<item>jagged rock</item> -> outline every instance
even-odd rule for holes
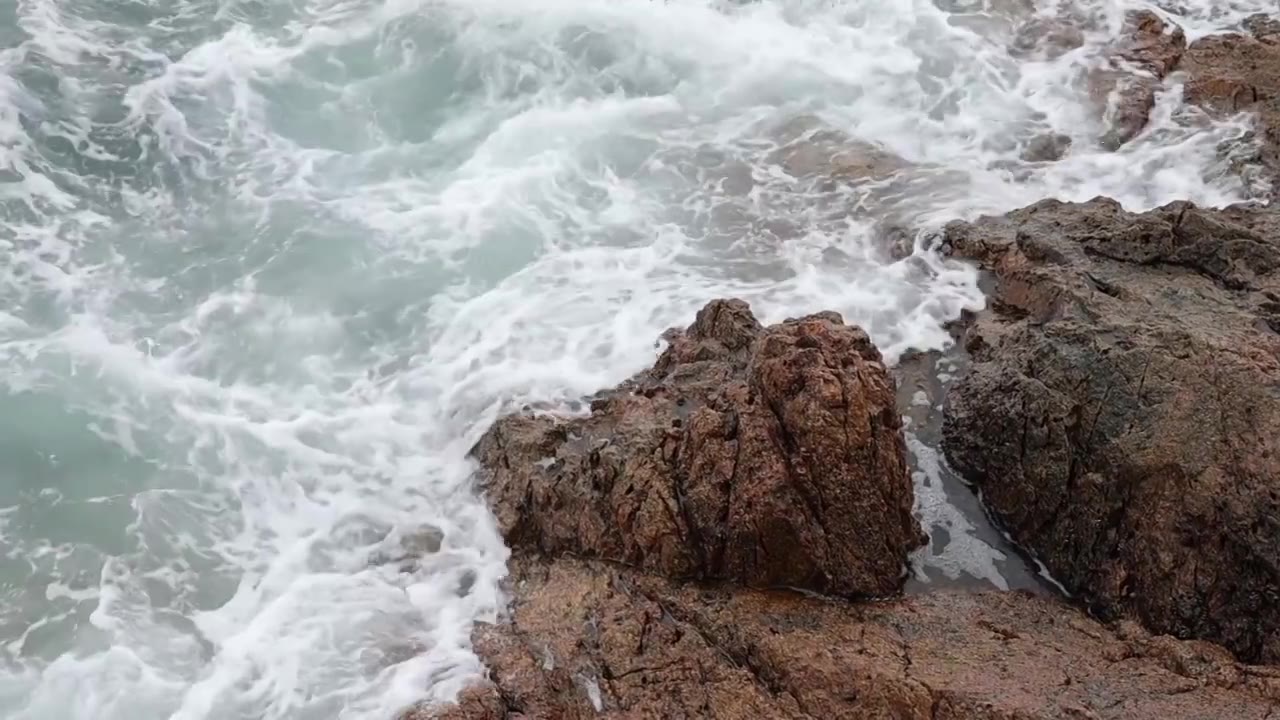
[[[1265,44],[1274,45],[1280,44],[1280,18],[1260,13],[1247,18],[1244,23],[1244,28],[1256,39]]]
[[[860,564],[870,537],[898,533],[884,569],[900,570],[903,549],[915,543],[916,526],[905,514],[900,435],[891,385],[867,337],[828,312],[762,329],[740,301],[713,301],[689,328],[669,334],[670,345],[653,367],[594,400],[589,417],[555,418],[523,414],[503,418],[476,448],[500,525],[514,551],[507,587],[514,601],[503,623],[477,626],[472,643],[490,672],[452,704],[410,708],[399,720],[653,718],[928,720],[1211,720],[1272,720],[1280,697],[1280,669],[1241,665],[1218,645],[1150,635],[1134,622],[1105,626],[1057,600],[1025,593],[939,593],[886,602],[855,604],[793,591],[741,587],[742,583],[797,585],[838,592],[880,573],[841,574],[840,563]],[[1153,236],[1139,220],[1115,243],[1095,232],[1123,212],[1102,201],[1072,241],[1140,264],[1136,273],[1153,273],[1158,256],[1214,276],[1195,287],[1223,294],[1216,281],[1250,289],[1266,281],[1266,263],[1253,247],[1160,239],[1151,253],[1139,252]],[[1037,278],[1043,258],[1080,261],[1086,251],[1053,248],[979,225],[951,227],[951,245],[1020,277]],[[1083,289],[1066,266],[1052,269],[1068,288],[1040,302],[1034,282],[1001,297],[1033,307],[1014,311],[986,341],[995,344],[1033,314],[1043,324],[1057,321],[1050,309]],[[1227,232],[1187,206],[1166,210],[1186,232]],[[1179,511],[1169,504],[1135,507],[1132,517]],[[1142,276],[1127,293],[1159,286],[1159,278]],[[1147,378],[1153,394],[1168,381],[1158,368]],[[1104,438],[1113,420],[1100,411],[1094,425]],[[1085,276],[1091,289],[1112,281],[1099,271]],[[783,555],[800,573],[762,561]],[[1239,209],[1223,213],[1241,224],[1254,215]],[[1018,439],[1017,425],[1005,424],[1003,434]],[[1007,230],[1020,220],[1016,214],[995,229]]]
[[[490,668],[491,679],[475,687],[457,707],[418,708],[402,720],[532,718],[656,718],[914,720],[1040,720],[1076,718],[1140,720],[1265,720],[1280,701],[1280,670],[1239,665],[1218,646],[1150,636],[1134,625],[1110,629],[1053,600],[1024,593],[936,593],[887,603],[852,605],[786,593],[681,585],[626,569],[562,559],[552,562],[523,556],[512,564],[516,600],[510,622],[481,628],[475,646]]]
[[[901,588],[906,553],[924,540],[912,512],[912,493],[893,382],[866,333],[825,312],[762,329],[744,302],[726,299],[707,304],[687,330],[668,333],[670,345],[652,368],[594,399],[588,417],[561,418],[526,413],[501,418],[473,450],[483,467],[482,484],[509,545],[554,555],[568,553],[630,564],[674,578],[727,579],[754,586],[787,586],[846,596],[881,596]]]
[[[1127,17],[1122,41],[1114,48],[1106,66],[1089,75],[1090,94],[1104,111],[1105,132],[1101,140],[1104,147],[1115,149],[1132,139],[1145,128],[1163,79],[1174,70],[1187,47],[1185,35],[1181,28],[1166,22],[1152,11],[1132,11]]]
[[[975,364],[948,394],[943,446],[954,467],[978,487],[987,506],[1018,542],[1036,553],[1058,579],[1105,618],[1134,617],[1159,633],[1218,641],[1248,660],[1280,661],[1280,271],[1280,214],[1246,205],[1213,212],[1180,202],[1143,214],[1129,213],[1108,199],[1081,204],[1045,201],[1002,217],[950,225],[945,236],[956,253],[980,260],[997,278],[992,310],[969,327],[965,341]]]
[[[1250,112],[1257,113],[1256,139],[1260,147],[1260,161],[1273,175],[1280,170],[1280,21],[1262,16],[1256,16],[1245,23],[1249,32],[1206,36],[1193,43],[1181,59],[1179,70],[1186,74],[1184,96],[1187,101],[1219,114]]]

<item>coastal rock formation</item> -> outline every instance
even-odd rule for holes
[[[707,304],[687,330],[668,332],[669,346],[652,368],[595,398],[589,416],[568,418],[526,413],[504,417],[482,438],[473,452],[483,466],[482,485],[509,545],[550,555],[571,554],[629,564],[672,578],[729,579],[751,586],[786,586],[843,596],[880,596],[897,592],[903,580],[906,553],[924,541],[912,512],[912,491],[893,383],[868,336],[833,313],[822,313],[762,328],[742,301],[724,300]]]
[[[1280,698],[1280,669],[1242,665],[1218,645],[1151,635],[1136,623],[1101,624],[1057,600],[1023,592],[934,594],[870,603],[744,585],[792,585],[842,594],[863,594],[869,586],[896,588],[904,554],[919,532],[906,510],[911,488],[902,485],[902,441],[888,377],[866,335],[828,312],[763,328],[739,300],[709,303],[687,330],[669,333],[670,345],[651,369],[596,398],[588,416],[556,418],[524,413],[502,419],[475,449],[501,529],[513,550],[508,587],[513,603],[502,623],[477,626],[472,643],[490,672],[451,704],[410,708],[398,720],[505,720],[517,718],[657,718],[925,720],[1211,720],[1273,720]],[[1035,261],[1016,259],[1018,240],[998,236],[982,225],[952,227],[955,247],[991,262],[1030,268]],[[990,323],[1011,332],[1038,310],[1015,311]],[[1171,371],[1156,367],[1149,379],[1154,394]],[[1177,510],[1167,504],[1133,512],[1168,516]],[[1113,420],[1098,412],[1100,438]],[[1008,424],[1003,434],[1016,441],[1022,429]],[[1099,202],[1101,216],[1121,211]],[[1186,208],[1181,223],[1199,223]]]
[[[1099,199],[1079,205],[1047,200],[1003,217],[950,225],[945,236],[956,254],[980,260],[997,278],[992,308],[968,329],[965,341],[975,364],[948,394],[943,446],[954,467],[979,488],[986,505],[1017,541],[1034,552],[1058,579],[1104,618],[1134,617],[1156,632],[1220,642],[1246,660],[1280,661],[1280,215],[1247,205],[1211,212],[1180,201],[1144,214],[1127,213],[1114,201]]]
[[[1256,113],[1258,119],[1256,131],[1260,154],[1257,160],[1274,175],[1280,168],[1280,20],[1256,15],[1246,23],[1248,32],[1207,36],[1192,43],[1182,58],[1178,69],[1186,74],[1185,100],[1219,114]]]
[[[1096,103],[1103,107],[1105,131],[1101,141],[1105,147],[1115,149],[1132,139],[1145,128],[1163,79],[1174,70],[1187,47],[1185,35],[1181,28],[1166,22],[1152,11],[1137,11],[1129,14],[1121,41],[1114,47],[1106,65],[1089,76],[1089,89]]]
[[[1219,646],[1150,636],[1133,624],[1108,628],[1055,601],[1023,593],[938,593],[886,603],[855,605],[787,593],[682,585],[627,569],[562,558],[552,561],[522,556],[512,566],[516,598],[510,622],[481,628],[475,646],[490,668],[490,679],[468,691],[457,706],[418,709],[404,720],[538,718],[657,718],[915,720],[1197,719],[1267,720],[1280,700],[1280,670],[1239,665]]]
[[[1101,142],[1114,150],[1145,129],[1157,94],[1167,80],[1182,83],[1185,101],[1220,117],[1245,112],[1256,114],[1257,122],[1253,138],[1245,138],[1246,143],[1256,142],[1257,152],[1240,152],[1247,144],[1222,149],[1234,163],[1244,166],[1254,165],[1264,168],[1275,190],[1280,190],[1280,183],[1274,182],[1280,172],[1280,19],[1260,14],[1247,19],[1241,32],[1207,35],[1188,45],[1182,29],[1149,11],[1130,12],[1124,32],[1103,66],[1088,75],[1090,93],[1103,112],[1106,129]],[[1051,36],[1032,30],[1023,43],[1048,42]]]

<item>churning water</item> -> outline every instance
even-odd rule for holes
[[[0,716],[17,720],[387,719],[418,698],[446,699],[483,669],[467,645],[471,622],[495,614],[506,551],[470,481],[466,450],[498,413],[529,401],[563,402],[614,383],[651,362],[661,330],[686,323],[710,297],[742,296],[767,320],[830,308],[865,326],[890,357],[948,343],[942,324],[982,302],[973,271],[933,256],[921,241],[910,258],[894,259],[879,238],[1056,196],[1076,200],[1106,193],[1137,209],[1180,198],[1221,205],[1248,195],[1218,147],[1247,129],[1246,118],[1217,124],[1181,106],[1178,85],[1170,82],[1147,132],[1114,154],[1098,148],[1099,120],[1086,101],[1085,73],[1136,1],[913,0],[0,0]],[[1089,28],[1085,46],[1052,59],[1008,53],[1015,25],[1033,14],[1071,13]],[[957,523],[925,564],[999,584],[988,547]],[[1229,27],[1273,0],[1183,0],[1169,4],[1192,35]],[[1029,139],[1051,131],[1074,138],[1066,158],[1046,165],[1019,159]]]

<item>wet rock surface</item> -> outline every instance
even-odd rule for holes
[[[1163,81],[1177,66],[1187,46],[1185,34],[1181,28],[1167,22],[1151,11],[1134,11],[1127,16],[1125,29],[1104,66],[1089,75],[1089,88],[1095,102],[1103,109],[1105,130],[1101,142],[1104,147],[1115,149],[1137,136],[1146,126]]]
[[[1021,154],[1022,159],[1031,162],[1050,162],[1060,160],[1070,148],[1072,141],[1069,136],[1057,133],[1049,133],[1035,136],[1028,141]]]
[[[868,335],[827,312],[762,328],[741,300],[709,303],[687,330],[668,333],[669,346],[651,369],[594,399],[588,417],[567,418],[523,413],[502,418],[480,441],[474,453],[484,468],[481,483],[510,545],[551,554],[568,553],[629,564],[673,578],[730,579],[752,586],[786,586],[845,596],[880,596],[898,591],[903,581],[905,555],[923,540],[912,512],[912,491],[893,383]]]
[[[1280,670],[1239,665],[1219,647],[1150,636],[1133,624],[1109,629],[1054,601],[1022,593],[939,593],[886,603],[855,605],[786,593],[679,584],[616,566],[565,559],[551,560],[519,557],[512,567],[516,599],[510,623],[481,628],[475,646],[490,667],[491,679],[467,692],[458,706],[418,709],[404,718],[814,718],[988,720],[1070,718],[1212,718],[1267,719],[1280,698]]]
[[[1256,113],[1257,121],[1254,139],[1259,145],[1257,161],[1274,176],[1280,169],[1280,20],[1264,16],[1255,16],[1246,23],[1246,32],[1206,36],[1191,44],[1180,61],[1179,70],[1185,74],[1185,100],[1220,115],[1242,112]]]
[[[882,181],[911,166],[906,160],[876,145],[857,140],[813,116],[803,115],[784,124],[775,131],[778,145],[769,158],[789,175],[799,180],[818,181],[820,189],[830,190],[842,184]]]
[[[904,559],[924,540],[915,516],[901,413],[914,418],[917,390],[898,389],[866,334],[826,312],[763,328],[740,301],[711,302],[689,328],[667,334],[669,346],[652,368],[593,398],[589,413],[572,417],[526,412],[502,418],[476,446],[482,485],[513,554],[510,616],[472,635],[490,675],[447,706],[412,708],[402,718],[914,718],[934,720],[1280,718],[1280,668],[1239,662],[1280,663],[1280,212],[1248,205],[1210,211],[1179,202],[1139,215],[1100,199],[1078,205],[1047,201],[1001,216],[947,227],[946,245],[991,272],[991,307],[966,323],[962,339],[970,361],[948,393],[940,440],[953,469],[975,486],[991,515],[1095,616],[1054,597],[1023,592],[939,592],[880,602],[847,602],[892,595],[904,586]],[[1151,12],[1137,12],[1088,85],[1105,114],[1104,146],[1116,149],[1142,132],[1165,81],[1185,81],[1185,100],[1217,115],[1256,112],[1257,165],[1280,169],[1280,21],[1259,15],[1238,33],[1203,37],[1188,46],[1182,30]],[[773,159],[785,173],[821,189],[885,181],[910,166],[900,158],[803,117],[781,128]],[[1009,16],[1014,56],[1053,58],[1082,45],[1081,28],[1022,11]],[[1026,141],[1024,161],[1053,162],[1068,152],[1070,138],[1047,134]]]
[[[964,340],[974,360],[971,371],[950,389],[944,426],[944,448],[954,467],[978,487],[988,508],[1018,542],[1033,551],[1064,584],[1104,618],[1135,618],[1156,632],[1218,641],[1248,660],[1280,661],[1280,295],[1280,217],[1272,211],[1244,205],[1213,212],[1179,202],[1144,214],[1127,213],[1109,199],[1080,204],[1045,201],[1006,216],[949,226],[946,238],[958,255],[976,259],[995,273],[994,308],[971,325]]]
[[[916,522],[899,516],[910,495],[898,464],[878,458],[886,447],[902,462],[901,432],[892,400],[893,386],[867,338],[828,312],[762,329],[740,301],[715,301],[686,330],[669,333],[670,345],[652,368],[595,399],[589,416],[561,418],[523,414],[502,419],[475,449],[502,530],[512,548],[509,615],[497,624],[477,626],[472,642],[490,673],[450,705],[413,707],[400,718],[853,718],[982,720],[1094,718],[1232,718],[1273,720],[1280,705],[1280,669],[1240,664],[1220,645],[1151,635],[1134,621],[1104,625],[1055,598],[1023,592],[938,592],[891,601],[850,603],[844,599],[747,585],[798,585],[840,594],[879,571],[841,575],[833,561],[894,570],[888,585],[898,586],[904,553],[918,541]],[[1208,293],[1251,292],[1266,274],[1256,258],[1238,266],[1211,262],[1213,247],[1178,256],[1176,240],[1160,245],[1180,259],[1172,270],[1137,252],[1154,233],[1109,203],[1101,201],[1084,209],[1044,203],[1001,220],[953,226],[948,238],[957,250],[994,266],[1002,281],[998,309],[969,328],[970,344],[979,346],[978,365],[961,384],[981,383],[1012,347],[1018,333],[1046,332],[1075,293],[1123,282],[1100,271],[1072,275],[1069,264],[1044,270],[1063,286],[1040,301],[1033,283],[1018,285],[1012,274],[1038,277],[1035,262],[1080,260],[1085,251],[1042,249],[1015,229],[1059,208],[1098,214],[1068,241],[1137,263],[1138,273],[1186,272]],[[747,503],[748,515],[683,508],[702,486],[718,487],[717,502],[743,482],[758,483],[771,497]],[[1154,518],[1156,528],[1192,526],[1176,504],[1142,505],[1158,488],[1127,497],[1135,517]],[[1102,441],[1115,423],[1106,408],[1116,390],[1088,390],[1089,379],[1076,375],[1084,397],[1100,398],[1087,436]],[[1153,215],[1186,230],[1227,232],[1197,210],[1181,205]],[[1178,369],[1144,361],[1151,369],[1137,396],[1160,400]],[[982,421],[1002,425],[1001,442],[1023,442],[1017,415],[1000,404]],[[745,547],[783,548],[792,570],[762,562]],[[1263,231],[1248,210],[1235,209],[1231,233]],[[1100,232],[1111,221],[1129,221],[1130,238],[1109,244]],[[868,546],[853,528],[898,534],[892,546]],[[1006,496],[998,480],[980,479],[998,514]],[[824,488],[822,504],[800,502],[798,483]],[[1131,295],[1163,283],[1154,275],[1124,285]],[[865,512],[862,489],[885,491],[871,503],[889,518]],[[1246,498],[1222,494],[1220,506],[1240,511]],[[732,439],[719,430],[730,410],[738,419]],[[1150,538],[1146,553],[1162,559],[1163,538]],[[879,551],[889,560],[869,566],[860,556]],[[981,459],[983,442],[999,448],[992,432],[972,447]],[[729,473],[721,460],[731,455],[744,465]],[[1212,525],[1195,537],[1213,549]],[[952,414],[952,434],[972,416]],[[965,409],[966,391],[959,391],[952,405]],[[1124,343],[1104,331],[1096,341]],[[1245,332],[1219,322],[1219,333]],[[1241,319],[1251,306],[1236,303]],[[1021,396],[996,394],[997,403]]]

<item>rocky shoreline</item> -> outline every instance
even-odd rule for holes
[[[988,309],[956,327],[973,362],[947,392],[941,436],[946,457],[1016,544],[1041,560],[1073,600],[1021,592],[936,592],[895,599],[908,576],[908,555],[925,541],[914,507],[901,409],[893,377],[866,333],[826,311],[764,328],[741,300],[713,300],[686,329],[667,333],[668,346],[652,368],[593,398],[589,413],[569,418],[528,411],[501,418],[474,448],[483,491],[512,550],[509,617],[477,628],[472,639],[490,674],[450,706],[411,708],[401,718],[914,718],[937,720],[1280,718],[1280,208],[1253,204],[1211,210],[1180,202],[1138,214],[1100,197],[1085,203],[1042,202],[1004,215],[948,225],[939,238],[945,252],[979,265],[992,279]],[[1112,123],[1102,143],[1117,147],[1141,133],[1161,79],[1181,72],[1187,101],[1214,113],[1255,112],[1258,167],[1271,177],[1280,169],[1280,21],[1257,17],[1240,33],[1187,41],[1179,30],[1149,12],[1131,17],[1129,43],[1117,46],[1114,66],[1094,78]],[[1060,28],[1040,34],[1068,43],[1073,33]]]

